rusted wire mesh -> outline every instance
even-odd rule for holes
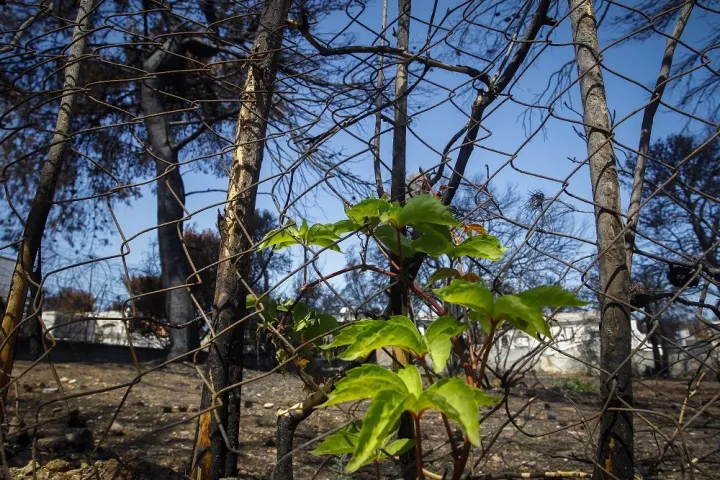
[[[261,306],[245,308],[245,295],[332,314],[344,327],[360,319],[389,317],[396,282],[384,274],[390,263],[374,242],[358,234],[347,234],[336,247],[259,248],[265,234],[290,222],[327,223],[344,218],[344,208],[370,196],[433,193],[449,206],[458,220],[497,236],[508,249],[500,262],[473,261],[463,265],[499,295],[557,283],[578,293],[590,305],[549,314],[553,337],[538,341],[509,327],[496,333],[482,387],[503,399],[481,415],[482,448],[472,450],[464,472],[474,478],[581,477],[610,467],[597,464],[599,421],[609,411],[633,414],[634,474],[647,478],[716,478],[720,473],[720,339],[720,175],[717,104],[720,9],[717,2],[675,1],[591,2],[474,1],[422,2],[399,2],[323,1],[213,2],[103,1],[22,3],[8,0],[0,11],[0,115],[2,247],[0,265],[3,310],[24,281],[22,318],[3,317],[3,347],[16,361],[4,357],[3,473],[30,479],[34,465],[54,474],[73,469],[86,478],[198,477],[197,445],[205,421],[220,425],[213,435],[228,464],[210,475],[286,479],[289,456],[295,478],[397,478],[403,464],[395,458],[344,477],[347,456],[316,457],[310,453],[327,435],[363,415],[366,404],[310,410],[292,426],[289,453],[278,422],[289,407],[323,393],[349,366],[297,341],[290,325],[268,323]],[[601,129],[589,121],[578,69],[580,27],[572,23],[582,15],[594,20],[600,38],[594,66],[600,68],[607,98],[610,131],[603,131],[613,148],[622,207],[614,212],[598,202],[599,185],[592,183],[588,137]],[[615,364],[632,368],[632,403],[602,403],[618,374],[604,369],[603,356],[614,350],[599,324],[610,303],[632,315],[624,336],[630,355],[618,351]],[[629,283],[620,298],[607,294],[598,264],[598,218],[611,215],[623,225],[612,234],[627,246]],[[440,416],[423,416],[425,469],[436,478],[451,478],[458,431],[449,438]],[[416,264],[412,281],[425,293],[410,295],[408,316],[423,329],[432,322],[430,273],[448,263],[428,256]],[[255,178],[242,185],[235,183],[243,136],[238,121],[265,123]],[[251,71],[269,86],[266,119],[252,116],[264,91],[248,83]],[[466,354],[489,340],[477,329],[463,335]],[[271,9],[289,7],[282,29],[270,29]],[[462,375],[462,361],[454,355],[443,375]],[[34,232],[41,203],[50,211],[38,235]],[[283,35],[277,55],[258,49]],[[371,360],[390,367],[393,357],[382,350]],[[49,163],[58,167],[48,199]],[[235,280],[235,290],[223,290],[224,274]],[[244,248],[225,248],[235,233]],[[213,350],[232,352],[213,365]],[[214,367],[226,372],[222,389]],[[630,478],[605,472],[599,478]]]

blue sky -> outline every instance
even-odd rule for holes
[[[515,153],[529,136],[520,119],[525,107],[507,101],[483,122],[483,127],[493,132],[474,151],[466,176],[484,175],[487,166],[494,176],[493,185],[499,189],[514,184],[520,193],[541,189],[548,198],[554,196],[561,188],[557,182],[540,179],[519,170],[563,180],[576,166],[568,157],[584,160],[587,148],[566,120],[549,119],[543,133],[536,135],[520,150],[512,168],[508,166],[499,170],[508,157],[489,150]],[[412,129],[423,141],[408,134],[408,173],[435,166],[441,158],[425,146],[424,141],[440,151],[455,132],[465,123],[472,99],[471,95],[460,95],[454,100],[460,110],[447,101],[446,93],[411,96],[411,114],[436,103],[445,102],[427,112],[413,116]],[[604,53],[603,61],[606,66],[651,88],[654,84],[666,40],[658,34],[643,42],[626,42],[612,47]],[[529,103],[544,89],[550,75],[574,56],[573,46],[549,47],[510,90],[514,98]],[[606,71],[605,78],[610,109],[617,121],[643,106],[650,96],[647,91]],[[146,186],[142,197],[116,209],[117,217],[126,236],[132,236],[156,224],[155,198]],[[190,222],[201,228],[215,228],[219,206],[200,212],[209,205],[224,202],[225,196],[222,192],[189,196],[186,208],[193,213]],[[309,214],[310,220],[320,222],[338,220],[342,214],[342,203],[324,189],[312,190]],[[185,171],[186,191],[227,188],[227,179],[190,171]],[[615,132],[617,141],[633,147],[637,146],[642,110],[618,124]],[[660,108],[655,121],[653,139],[658,139],[685,127],[676,114]],[[131,242],[131,252],[127,258],[130,265],[138,265],[157,233],[152,229]],[[696,12],[682,40],[695,45],[707,36],[711,28]],[[582,167],[569,180],[569,191],[580,197],[591,198],[588,168]],[[339,134],[329,143],[330,148],[340,149],[348,156],[367,147],[347,134]],[[427,77],[433,81],[448,86],[462,85],[468,78],[460,74],[434,70]],[[355,172],[368,179],[372,179],[372,158],[365,152],[354,165]],[[371,2],[360,19],[370,25],[379,25],[381,2]],[[321,26],[323,32],[335,31],[347,23],[347,16],[338,14],[327,18]],[[552,38],[556,44],[570,43],[570,26],[567,20],[558,26]],[[112,241],[108,247],[94,250],[94,256],[120,253],[117,232],[107,232]],[[411,27],[411,43],[416,46],[424,41],[427,28],[415,20]],[[600,40],[602,47],[622,34],[621,27],[611,27],[609,23],[603,28]],[[431,2],[415,2],[413,14],[416,19],[429,19]],[[342,255],[329,253],[324,261],[326,270],[341,268],[346,261]],[[348,29],[355,34],[355,44],[368,44],[372,39],[357,23]],[[574,87],[562,98],[577,111],[581,110],[578,89]],[[352,129],[359,136],[367,138],[373,130],[373,118]],[[382,136],[382,157],[390,164],[392,134]],[[558,115],[580,121],[578,115],[558,102],[554,108]],[[275,207],[266,195],[260,195],[258,207],[275,211]],[[665,101],[676,103],[679,97],[669,89]],[[563,195],[563,200],[588,210],[587,206]],[[579,214],[578,221],[592,223],[592,216]],[[390,2],[389,18],[395,18],[394,2]],[[441,52],[439,48],[432,51],[433,57]],[[627,208],[626,191],[622,207]],[[680,47],[678,55],[688,51]],[[572,67],[573,80],[577,73]],[[393,75],[391,68],[385,75]],[[540,117],[535,116],[535,127]]]

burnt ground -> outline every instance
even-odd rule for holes
[[[38,478],[182,478],[191,454],[201,382],[193,365],[173,365],[149,373],[133,385],[137,372],[131,365],[54,364],[64,394],[58,390],[52,369],[45,363],[28,370],[29,362],[16,362],[15,372],[25,372],[7,401],[14,424],[7,440],[6,456],[9,466],[26,468],[12,470],[13,478],[32,478],[30,463],[33,451],[24,436],[36,425],[37,458],[41,466],[56,459]],[[468,462],[476,475],[501,472],[592,471],[588,460],[593,457],[594,417],[599,407],[598,380],[546,378],[528,380],[510,391],[508,405],[484,419],[482,429],[485,454],[475,451]],[[271,476],[275,460],[275,411],[297,403],[306,396],[296,376],[248,371],[245,378],[256,380],[243,387],[244,407],[241,428],[240,478],[265,479]],[[693,421],[676,442],[686,444],[690,457],[680,457],[681,449],[669,448],[651,478],[691,478],[687,462],[694,462],[694,478],[720,478],[720,402],[710,403],[720,391],[718,383],[706,380],[689,400],[683,419]],[[687,380],[646,380],[635,384],[636,407],[641,411],[635,415],[636,453],[640,471],[646,473],[674,432],[687,392]],[[343,476],[344,458],[317,458],[304,451],[295,456],[296,479],[376,479],[374,469],[367,467],[352,476]],[[445,429],[439,416],[428,412],[422,419],[423,445],[429,469],[441,475],[450,464]],[[297,428],[296,447],[362,413],[335,408],[317,412]],[[399,469],[391,461],[382,464],[383,478],[397,478]],[[98,465],[111,473],[99,474],[91,465]],[[109,430],[114,413],[119,411],[116,421]],[[514,414],[527,404],[521,414]],[[509,421],[508,412],[516,417]]]

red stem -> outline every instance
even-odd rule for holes
[[[422,457],[422,448],[420,424],[420,415],[413,415],[414,422],[415,426],[416,458],[417,480],[424,480],[423,466]]]

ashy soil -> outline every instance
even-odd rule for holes
[[[38,479],[80,480],[85,479],[183,479],[191,456],[202,381],[196,367],[188,364],[172,365],[138,376],[138,370],[128,365],[70,364],[40,364],[31,369],[29,362],[16,362],[15,374],[23,373],[7,400],[11,425],[6,441],[5,458],[14,479],[33,479],[33,467]],[[596,380],[586,378],[579,382],[546,378],[529,380],[510,391],[508,403],[482,420],[483,448],[473,452],[468,463],[477,477],[493,473],[512,474],[565,471],[592,472],[596,415],[600,402]],[[687,402],[682,418],[686,426],[680,436],[675,432],[688,392],[686,380],[648,380],[635,383],[635,446],[639,473],[647,473],[660,455],[663,459],[649,478],[690,478],[691,467],[695,478],[720,478],[720,405],[715,397],[720,390],[716,382],[705,382]],[[294,376],[248,371],[245,378],[253,381],[243,387],[243,410],[241,429],[240,479],[270,479],[276,459],[275,438],[276,410],[294,405],[306,396],[299,379]],[[308,447],[294,456],[295,479],[375,479],[375,468],[367,467],[350,477],[341,471],[347,458],[319,458],[308,453],[316,437],[364,413],[362,406],[319,410],[298,427],[295,447]],[[427,469],[441,476],[452,469],[446,431],[439,415],[428,413],[422,419],[423,443]],[[398,478],[399,468],[391,461],[381,464],[381,478]],[[674,437],[675,441],[666,449],[667,439]],[[37,464],[33,466],[33,445]]]

